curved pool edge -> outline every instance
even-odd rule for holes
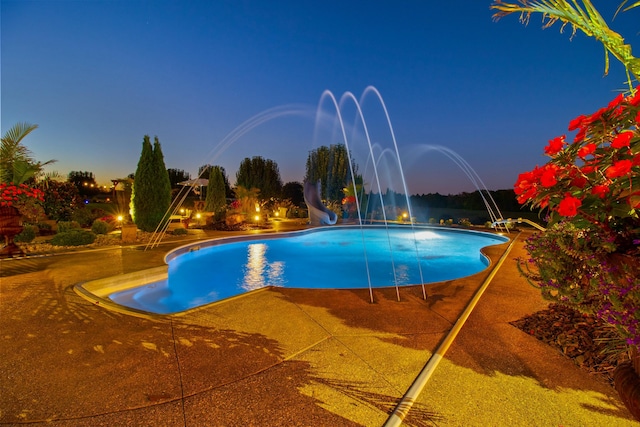
[[[118,304],[108,298],[112,293],[168,279],[168,265],[162,266],[89,281],[76,284],[73,288],[78,295],[95,305],[100,306],[119,313],[127,314],[150,319],[158,319],[164,317],[164,315],[159,314],[136,309]]]
[[[176,317],[181,316],[219,304],[250,295],[272,288],[272,286],[268,286],[219,300],[200,306],[177,312],[167,313],[159,313],[151,312],[119,304],[109,298],[109,295],[117,292],[147,285],[164,280],[168,279],[168,265],[108,277],[80,283],[73,286],[74,291],[80,296],[94,305],[102,307],[115,312],[153,320],[161,320],[170,317]]]
[[[169,261],[182,254],[208,247],[237,242],[259,239],[264,240],[290,237],[294,235],[301,235],[341,228],[387,228],[383,225],[367,225],[362,227],[357,225],[341,225],[337,226],[326,226],[285,232],[261,234],[250,234],[202,240],[185,244],[170,251],[163,257],[166,265],[81,283],[74,286],[74,291],[79,295],[93,304],[115,312],[150,319],[158,320],[181,316],[219,304],[240,298],[273,288],[273,286],[267,286],[218,300],[199,306],[176,312],[164,313],[151,312],[119,304],[108,297],[113,293],[147,285],[168,279]],[[485,262],[485,268],[474,274],[480,274],[487,271],[492,265],[491,257],[484,252],[486,248],[511,243],[514,239],[501,233],[489,231],[426,225],[421,225],[410,228],[421,229],[430,229],[458,233],[466,233],[488,235],[496,238],[496,243],[480,248],[480,256]],[[442,281],[424,284],[417,283],[406,286],[417,286],[434,285]],[[391,227],[409,228],[411,225],[395,225]]]

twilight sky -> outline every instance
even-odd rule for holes
[[[98,1],[1,1],[1,134],[19,121],[40,125],[24,142],[38,161],[59,160],[47,170],[66,175],[71,171],[92,171],[101,185],[135,172],[145,133],[160,140],[167,167],[185,170],[195,177],[199,166],[209,163],[224,166],[233,185],[241,159],[258,155],[277,162],[283,181],[302,181],[308,152],[320,145],[342,142],[335,134],[316,130],[316,109],[333,114],[322,94],[329,89],[338,99],[348,90],[358,99],[369,85],[378,89],[388,110],[411,194],[438,192],[449,195],[476,189],[467,177],[443,152],[429,148],[442,145],[464,158],[490,190],[511,188],[518,174],[546,161],[542,151],[548,140],[565,132],[569,121],[577,115],[591,113],[608,103],[624,85],[625,73],[613,58],[609,75],[604,77],[604,55],[600,43],[578,32],[572,40],[570,27],[561,34],[559,24],[543,31],[539,14],[525,27],[514,14],[494,23],[489,0],[433,1],[415,0],[231,1]],[[618,1],[594,0],[607,22],[640,52],[640,8],[612,18]],[[370,91],[360,104],[373,141],[385,148],[390,141],[379,103]],[[346,102],[343,120],[353,122],[355,104]],[[363,144],[354,136],[353,151]],[[365,159],[357,161],[363,173]]]

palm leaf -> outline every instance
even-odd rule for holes
[[[605,51],[605,76],[609,70],[609,53],[618,59],[626,69],[629,86],[632,88],[632,82],[631,75],[640,82],[640,59],[633,56],[630,45],[625,44],[622,36],[609,28],[606,22],[589,0],[582,0],[583,8],[578,4],[578,0],[518,0],[520,4],[506,3],[497,0],[491,5],[491,9],[498,11],[493,15],[496,20],[513,13],[519,13],[521,22],[526,25],[529,21],[532,13],[541,13],[543,18],[543,29],[551,27],[558,21],[562,22],[561,33],[566,25],[570,24],[572,28],[572,38],[578,29],[587,35],[595,38],[602,43]],[[623,10],[629,10],[640,5],[639,1]]]
[[[0,150],[0,181],[7,182],[21,183],[31,178],[37,178],[45,166],[55,162],[55,160],[50,160],[44,163],[35,161],[32,157],[32,153],[22,144],[22,140],[34,130],[38,128],[38,125],[23,122],[15,125],[6,132],[1,139]]]

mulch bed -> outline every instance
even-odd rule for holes
[[[510,323],[514,326],[555,348],[563,355],[573,360],[575,364],[590,374],[601,375],[613,386],[613,373],[618,364],[628,360],[625,342],[619,338],[614,328],[591,316],[582,314],[568,307],[556,304],[550,304],[548,308]]]

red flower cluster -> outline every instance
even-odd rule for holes
[[[356,200],[355,196],[347,196],[342,199],[342,204],[355,203],[356,201]]]
[[[565,135],[551,139],[543,151],[552,159],[542,167],[537,166],[531,171],[520,174],[514,187],[519,203],[542,208],[549,207],[551,213],[564,217],[573,217],[577,215],[596,221],[609,217],[614,206],[624,203],[632,210],[640,207],[640,86],[630,96],[618,95],[607,106],[588,116],[581,115],[570,122],[568,130],[577,132],[572,142],[568,143]]]
[[[12,183],[4,183],[0,183],[0,206],[12,206],[16,203],[28,198],[32,198],[39,201],[44,201],[44,192],[41,190],[36,188],[32,188],[25,184],[20,184],[16,185]]]

